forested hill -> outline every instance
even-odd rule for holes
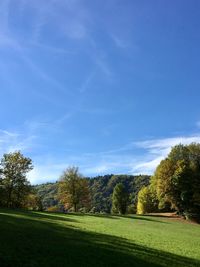
[[[145,186],[149,184],[150,176],[144,175],[132,176],[134,175],[114,175],[110,174],[112,175],[99,176],[91,178],[88,178],[91,195],[91,207],[90,212],[103,212],[110,213],[111,209],[111,202],[113,190],[116,184],[120,183],[124,184],[126,189],[129,194],[129,208],[132,213],[134,210],[136,205],[137,195],[140,189],[145,185]],[[42,184],[34,186],[37,193],[42,199],[43,205],[45,209],[50,207],[59,205],[57,200],[58,184],[57,182],[51,183]]]

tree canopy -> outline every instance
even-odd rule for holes
[[[112,197],[112,213],[125,214],[127,210],[128,196],[128,194],[126,190],[124,185],[122,183],[118,183],[114,188],[113,194]]]
[[[88,207],[90,204],[90,195],[88,183],[87,179],[83,178],[81,174],[79,172],[77,167],[69,167],[68,169],[64,171],[60,179],[58,186],[58,197],[60,201],[64,206],[67,209],[71,209],[72,207],[75,212],[81,207]]]

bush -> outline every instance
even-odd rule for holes
[[[59,206],[50,206],[52,207],[48,207],[47,210],[49,212],[61,212],[61,210]]]
[[[135,206],[135,205],[132,204],[128,206],[127,211],[128,214],[136,214],[137,210]]]

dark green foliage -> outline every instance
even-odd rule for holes
[[[42,184],[34,186],[34,188],[36,192],[41,199],[42,201],[42,205],[45,211],[48,207],[55,206],[59,205],[58,204],[57,194],[58,190],[58,184],[57,182],[55,183],[50,183]]]
[[[112,175],[106,175],[104,176],[98,176],[94,178],[88,179],[90,187],[92,202],[91,200],[92,212],[102,212],[109,213],[111,209],[111,198],[112,190],[114,189],[108,188],[108,184],[110,180],[112,177]]]
[[[112,204],[112,195],[114,188],[118,183],[122,183],[124,186],[126,191],[129,195],[129,198],[127,204],[128,205],[132,206],[133,211],[135,206],[136,207],[137,196],[138,192],[142,187],[143,185],[147,185],[149,184],[150,176],[142,175],[138,176],[128,175],[107,175],[103,176],[99,176],[94,178],[89,179],[90,188],[91,192],[93,212],[100,212],[109,213],[111,212]]]
[[[113,190],[116,184],[121,183],[125,186],[125,188],[129,195],[128,203],[126,204],[130,207],[128,209],[132,212],[136,211],[137,199],[137,195],[140,189],[144,186],[148,185],[150,180],[150,176],[144,175],[135,176],[131,175],[107,175],[103,176],[99,176],[92,178],[87,178],[89,185],[91,196],[91,207],[90,211],[93,213],[97,212],[98,213],[102,212],[103,213],[110,213],[112,205],[112,196]],[[36,192],[37,190],[38,195],[42,197],[42,202],[45,209],[52,206],[57,206],[58,204],[57,191],[58,193],[58,183],[46,183],[48,184],[43,184],[35,186]]]
[[[137,200],[138,194],[142,187],[144,186],[148,186],[150,182],[150,176],[144,175],[137,175],[139,176],[135,176],[133,181],[132,188],[132,192],[130,192],[130,197],[131,203],[133,203],[136,209],[137,204]]]
[[[112,213],[116,214],[120,214],[124,215],[126,213],[127,209],[128,198],[128,194],[126,190],[124,185],[122,183],[118,183],[114,188],[114,190],[112,196]]]

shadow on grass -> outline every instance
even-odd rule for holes
[[[161,223],[168,223],[165,221],[159,220],[153,219],[155,218],[150,218],[149,216],[149,218],[144,215],[127,215],[123,216],[117,215],[119,217],[124,218],[122,217],[126,218],[130,218],[136,220],[140,220],[152,222]]]
[[[200,262],[195,260],[139,245],[133,243],[128,240],[108,235],[82,231],[69,226],[62,226],[62,221],[58,224],[57,222],[58,218],[46,221],[46,213],[38,216],[34,213],[22,212],[20,218],[20,212],[16,212],[17,216],[13,216],[16,211],[0,214],[0,267],[32,267],[36,266],[41,267],[60,267],[69,266],[73,267],[77,266],[86,267],[84,266],[98,267],[105,266],[110,267],[114,266],[119,267],[147,266],[151,267],[166,266],[200,266]]]
[[[4,216],[6,211],[6,214],[10,214],[11,216],[15,216],[15,217],[19,216],[23,217],[24,216],[28,219],[37,220],[41,219],[45,221],[51,220],[52,221],[69,222],[74,222],[78,223],[78,221],[77,220],[73,218],[69,218],[69,215],[68,217],[61,213],[57,214],[57,213],[44,212],[30,211],[24,210],[24,211],[19,209],[13,210],[7,209],[3,209],[2,212],[2,216],[3,214]],[[0,214],[1,216],[1,212],[0,210]]]
[[[111,219],[115,219],[128,218],[132,219],[148,221],[162,223],[167,223],[167,222],[159,220],[154,219],[149,217],[148,219],[145,215],[119,215],[103,214],[95,214],[85,213],[87,214],[81,213],[68,213],[68,215],[79,216],[90,216],[102,218]]]
[[[95,213],[97,214],[91,213],[82,213],[76,212],[78,213],[71,212],[69,213],[67,213],[67,215],[80,216],[87,216],[96,217],[110,219],[119,219],[120,217],[116,215],[108,214],[101,214]]]

